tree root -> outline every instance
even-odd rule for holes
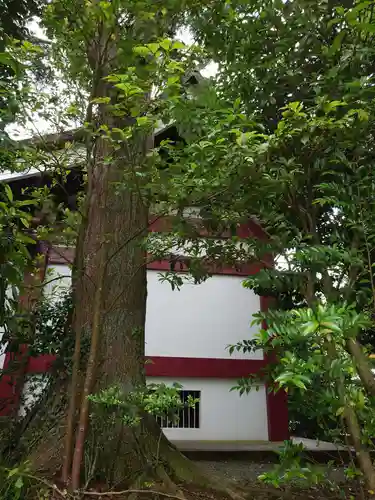
[[[155,471],[157,475],[163,482],[167,487],[167,488],[180,498],[185,500],[185,497],[183,493],[178,487],[175,483],[166,472],[165,468],[159,465]]]
[[[186,500],[193,497],[200,497],[203,499],[212,498],[212,494],[219,493],[221,498],[230,498],[234,500],[247,500],[257,498],[260,492],[264,495],[266,493],[268,498],[284,498],[289,500],[291,497],[290,491],[285,491],[271,487],[263,487],[257,488],[254,486],[240,487],[236,484],[220,479],[215,481],[209,476],[205,476],[207,483],[205,487],[200,486],[207,491],[195,491],[186,487],[182,484],[178,484],[174,483],[162,467],[157,473],[160,479],[159,483],[154,483],[154,489],[144,488],[132,488],[121,490],[100,491],[88,490],[80,490],[73,494],[69,493],[68,491],[59,489],[56,484],[38,476],[27,473],[22,473],[19,475],[37,482],[48,488],[56,495],[67,500],[74,500],[92,497],[126,497],[127,500],[144,498],[145,495],[151,495],[150,499],[159,498],[157,497],[175,500]],[[293,500],[306,500],[306,495],[302,494],[300,495],[293,492]],[[191,482],[190,486],[197,486],[197,483]],[[138,484],[142,476],[142,474],[137,482]],[[159,484],[161,489],[156,489]],[[163,476],[164,480],[160,480]]]
[[[216,478],[207,474],[202,473],[196,464],[187,458],[177,450],[173,450],[173,454],[168,462],[168,465],[171,470],[171,475],[176,479],[177,483],[188,484],[199,486],[228,497],[234,500],[244,500],[246,497],[246,490],[233,482],[222,478]]]

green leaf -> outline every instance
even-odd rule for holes
[[[366,111],[362,109],[359,109],[357,113],[358,117],[360,121],[369,121],[369,113]]]
[[[12,477],[14,475],[19,473],[19,469],[17,468],[18,467],[14,468],[10,470],[9,469],[8,476],[8,477]]]
[[[359,391],[358,394],[358,403],[360,408],[364,408],[365,406],[365,399],[364,395],[362,391]]]
[[[295,385],[299,388],[305,390],[307,389],[306,385],[302,382],[303,381],[297,378],[294,378],[292,381],[294,384]]]
[[[368,1],[364,1],[362,2],[361,2],[347,12],[345,17],[349,20],[353,20],[357,18],[359,13],[370,5],[373,2]]]
[[[304,333],[306,334],[310,334],[316,332],[319,327],[319,323],[316,321],[310,321],[304,325]]]
[[[325,321],[320,323],[320,326],[322,326],[327,330],[332,332],[341,333],[342,331],[339,325],[336,324],[332,322],[325,322]]]
[[[110,97],[98,97],[94,99],[93,98],[92,103],[99,104],[106,104],[110,103],[111,100]]]
[[[32,205],[38,205],[39,203],[40,202],[36,199],[32,199],[28,200],[23,200],[17,201],[17,207],[27,206]]]
[[[138,55],[143,56],[148,56],[150,53],[150,49],[146,46],[137,46],[133,48],[133,52]]]
[[[24,486],[24,482],[22,477],[20,476],[19,476],[16,481],[14,485],[14,486],[16,489],[20,489]]]
[[[18,240],[26,244],[31,244],[35,245],[36,243],[35,239],[32,238],[23,233],[18,232],[17,235]]]
[[[178,76],[172,76],[174,77],[169,77],[167,81],[167,85],[170,86],[177,84],[181,83],[180,82],[180,77]]]
[[[160,44],[158,43],[150,43],[148,44],[147,45],[147,46],[153,54],[156,54],[158,51],[160,47]]]
[[[361,23],[357,25],[363,31],[367,33],[375,33],[375,24],[365,23]]]
[[[328,29],[329,28],[336,24],[340,23],[341,21],[342,23],[342,19],[340,18],[333,18],[335,19],[331,19],[327,24]]]
[[[334,54],[341,49],[341,46],[345,36],[346,36],[346,32],[344,29],[338,33],[334,39],[332,44],[330,48],[330,53],[333,54]]]
[[[19,70],[19,65],[17,61],[9,54],[8,53],[0,52],[0,64],[2,65],[11,67],[16,74]]]
[[[7,184],[6,183],[4,187],[6,195],[10,202],[13,202],[13,194],[11,189],[9,185]]]
[[[168,39],[165,39],[160,42],[160,47],[161,47],[167,52],[169,52],[171,49],[172,45],[172,41]]]
[[[174,41],[172,45],[172,49],[176,50],[181,49],[187,48],[186,47],[186,46],[183,42],[179,41]]]
[[[137,125],[141,127],[151,124],[151,120],[147,117],[136,117]]]

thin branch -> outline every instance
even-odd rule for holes
[[[97,360],[99,345],[102,310],[103,288],[105,273],[105,268],[104,264],[105,258],[105,246],[101,251],[98,275],[98,281],[95,292],[93,318],[91,329],[91,343],[84,384],[80,413],[78,428],[72,465],[72,486],[73,490],[79,489],[81,467],[89,418],[89,402],[88,397],[92,391],[94,384],[97,365]]]
[[[60,275],[46,282],[44,282],[39,285],[31,285],[24,288],[29,289],[41,288],[55,281],[66,278],[71,278],[71,275]]]
[[[125,240],[108,258],[105,265],[107,267],[109,263],[123,248],[135,238],[141,234],[148,229],[148,228],[150,224],[149,222],[147,225],[141,228],[134,233]],[[152,223],[153,223],[161,218],[165,216],[165,214],[162,214],[153,219]]]
[[[96,492],[84,491],[81,493],[85,495],[96,496],[109,496],[129,494],[140,494],[147,493],[155,495],[160,495],[167,498],[171,498],[181,500],[185,500],[183,497],[170,494],[155,490],[145,490],[129,489],[127,490],[120,491]]]
[[[54,246],[53,249],[53,251],[57,253],[57,255],[63,259],[67,264],[72,265],[73,265],[73,261],[69,260],[63,253],[59,252],[58,248],[60,247]]]
[[[54,252],[62,258],[67,264],[72,265],[74,263],[67,258],[66,258],[64,254],[58,251],[58,247],[54,246],[53,248]],[[83,273],[91,282],[94,286],[95,288],[96,286],[96,285],[93,280],[89,275],[88,273],[84,272]]]
[[[40,477],[25,473],[21,472],[18,474],[22,477],[25,477],[33,480],[42,484],[43,484],[52,490],[57,492],[58,494],[64,498],[68,497],[67,496],[65,492],[60,490],[54,483],[51,483],[44,479]],[[3,470],[7,472],[11,472],[12,469],[7,468],[5,467],[1,467],[1,470]]]

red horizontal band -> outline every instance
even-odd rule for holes
[[[152,377],[166,377],[177,378],[181,377],[224,378],[239,378],[248,376],[250,374],[258,373],[267,366],[265,360],[248,360],[207,358],[174,357],[152,356],[148,356],[145,367],[146,375]]]
[[[213,275],[223,275],[244,276],[248,276],[256,274],[265,267],[264,265],[256,262],[255,263],[238,265],[236,267],[226,266],[221,267],[207,266],[208,272]],[[154,261],[148,264],[147,265],[147,269],[151,270],[162,271],[171,271],[171,262],[168,260],[163,260],[159,261]],[[187,262],[186,264],[183,259],[175,263],[173,269],[174,272],[186,272],[189,270]]]
[[[221,378],[237,378],[244,377],[250,374],[258,373],[267,366],[267,360],[248,360],[228,358],[202,358],[155,356],[147,356],[145,364],[146,375],[153,377],[198,377]],[[54,355],[45,354],[37,357],[33,357],[29,358],[26,373],[44,373],[50,370],[55,359]]]
[[[263,240],[267,240],[268,236],[259,223],[254,220],[249,220],[248,222],[237,226],[235,235],[241,238],[247,238],[252,237]],[[218,239],[230,239],[233,235],[230,230],[224,230],[220,233],[211,232],[205,227],[201,218],[195,217],[189,217],[185,219],[187,224],[194,228],[199,235],[203,237],[212,237]],[[174,216],[165,216],[163,217],[156,217],[150,220],[148,231],[152,232],[169,232],[173,230]]]
[[[257,273],[267,265],[272,266],[272,256],[265,256],[262,263],[256,262],[244,264],[239,263],[234,266],[215,266],[211,264],[207,264],[207,269],[210,274],[217,275],[249,276]],[[69,265],[73,263],[74,259],[74,248],[54,247],[50,250],[48,262],[52,264]],[[172,270],[171,261],[168,259],[158,261],[154,261],[147,263],[147,269],[151,270],[164,271],[164,272]],[[184,257],[179,257],[178,260],[174,260],[173,270],[176,272],[187,272],[189,268],[188,263],[188,259],[184,259]]]

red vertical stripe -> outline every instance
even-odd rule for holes
[[[274,388],[267,385],[266,387],[267,395],[266,393],[267,409],[268,433],[269,441],[283,441],[289,439],[290,436],[289,431],[289,426],[288,407],[287,394],[284,390],[280,389],[274,392]],[[272,299],[268,297],[260,297],[260,306],[262,311],[267,311],[270,305]],[[275,363],[277,360],[276,354],[272,353],[265,356],[266,362],[269,363]],[[266,323],[263,323],[263,328],[267,328]]]

